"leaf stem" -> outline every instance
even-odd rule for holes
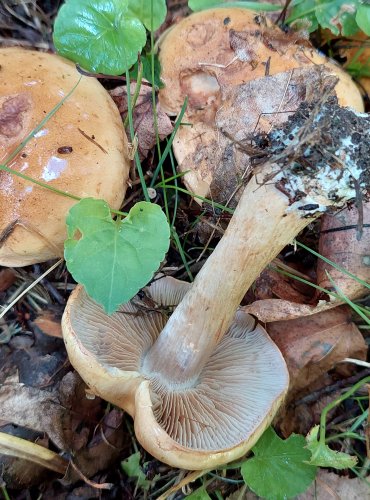
[[[223,205],[201,196],[191,192],[183,188],[173,185],[169,185],[163,182],[156,185],[158,186],[155,187],[160,187],[168,189],[171,189],[182,192],[192,197],[199,199],[205,203],[206,203],[225,212],[232,214],[234,213],[234,210]]]
[[[2,493],[4,498],[4,500],[11,500],[9,495],[8,493],[5,485],[2,485],[1,488]]]
[[[135,91],[132,100],[132,109],[134,109],[140,92],[143,74],[143,65],[141,61],[138,61],[138,72],[136,82]],[[123,123],[123,127],[126,128],[129,120],[129,114],[127,111],[127,115]]]
[[[174,129],[169,139],[165,149],[155,170],[149,187],[153,187],[155,183],[159,173],[172,145],[175,136],[180,125],[186,109],[188,101],[188,96],[185,99],[179,115],[178,116],[175,123]]]
[[[320,421],[320,433],[319,440],[320,444],[325,445],[326,440],[325,436],[326,432],[326,419],[329,412],[338,405],[348,398],[353,394],[361,387],[366,384],[370,382],[370,375],[361,380],[357,383],[350,389],[343,394],[332,402],[327,405],[323,410],[321,414]]]
[[[126,69],[126,85],[128,90],[127,93],[127,100],[129,123],[129,128],[131,139],[133,142],[135,134],[133,125],[132,106],[131,100],[130,79],[129,71],[130,70]],[[135,164],[138,171],[139,176],[143,191],[146,202],[150,202],[150,199],[145,181],[138,153],[136,150],[134,157]]]

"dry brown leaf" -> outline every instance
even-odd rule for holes
[[[351,273],[366,282],[370,283],[370,203],[363,203],[361,216],[355,206],[343,210],[334,216],[326,215],[322,217],[321,232],[319,243],[319,253],[323,256],[344,268]],[[331,309],[337,306],[343,302],[320,292],[316,293],[315,304],[309,304],[305,301],[297,300],[298,296],[289,298],[282,287],[283,278],[277,279],[265,271],[256,282],[256,287],[263,286],[262,293],[266,286],[264,279],[268,281],[269,289],[272,294],[281,298],[263,298],[243,307],[244,311],[257,317],[260,321],[267,322],[287,320],[308,316]],[[339,291],[352,301],[370,292],[368,288],[329,264],[325,263],[322,259],[318,259],[317,266],[317,285],[330,291],[334,288],[327,274],[329,273]],[[360,240],[357,239],[357,231],[362,228],[362,235]],[[363,226],[360,222],[363,215]],[[262,294],[257,292],[257,297]]]
[[[37,327],[44,334],[53,337],[62,338],[61,319],[62,314],[62,310],[58,308],[54,308],[50,306],[49,308],[40,312],[32,323],[32,326]]]
[[[350,479],[322,469],[319,469],[315,480],[306,492],[295,497],[295,500],[367,500],[370,498],[369,491],[369,487],[365,480],[369,482],[370,476],[364,480],[358,478]],[[260,500],[260,497],[249,491],[244,492],[242,487],[241,489],[228,496],[226,500]]]
[[[139,95],[133,113],[133,124],[135,133],[138,139],[138,150],[140,158],[143,159],[147,157],[150,151],[156,144],[156,131],[154,122],[152,100],[152,90],[150,86],[142,84],[140,88]],[[159,102],[156,103],[158,135],[161,141],[172,133],[173,127],[169,117],[162,111]],[[127,86],[121,86],[109,91],[118,108],[124,120],[128,109],[127,104]],[[131,97],[135,94],[136,83],[131,83]]]
[[[19,426],[28,428],[35,431],[47,433],[50,438],[59,449],[67,449],[64,435],[63,422],[63,417],[66,412],[64,408],[60,406],[58,399],[55,392],[44,391],[31,387],[27,387],[23,384],[5,384],[0,387],[0,419],[5,420]]]
[[[127,436],[122,427],[123,412],[119,410],[113,410],[104,416],[102,410],[101,400],[97,398],[90,400],[85,397],[85,385],[75,372],[69,372],[56,387],[51,390],[42,390],[19,384],[10,383],[0,386],[0,416],[1,420],[15,424],[23,433],[22,438],[30,440],[35,439],[35,432],[47,435],[54,444],[62,451],[70,453],[78,470],[86,477],[90,477],[107,467],[119,457]],[[33,468],[24,466],[19,459],[9,459],[0,456],[0,466],[6,467],[8,480],[13,484],[28,484],[30,479],[20,474],[22,470],[33,470]],[[66,482],[72,482],[82,479],[75,469],[70,468]],[[42,476],[40,467],[35,482]],[[7,432],[8,424],[3,431]]]
[[[296,497],[296,500],[365,500],[370,498],[369,486],[365,481],[370,482],[370,476],[369,476],[363,480],[359,478],[349,479],[348,477],[342,476],[319,468],[316,480],[312,485],[307,492]]]
[[[290,387],[289,400],[297,393],[308,387],[346,357],[356,358],[362,360],[366,359],[367,347],[362,334],[351,320],[351,311],[346,305],[311,316],[308,322],[307,317],[288,321],[271,322],[267,326],[267,331],[281,351],[286,361],[290,375]]]
[[[14,270],[10,268],[5,268],[0,270],[0,292],[4,292],[5,291],[15,282],[16,278],[16,274]]]
[[[344,210],[334,215],[326,215],[322,218],[321,231],[319,242],[319,253],[350,272],[354,275],[366,282],[370,282],[370,203],[363,203],[361,215],[355,206]],[[327,275],[327,272],[341,292],[352,300],[356,299],[370,292],[370,290],[334,267],[326,263],[322,259],[318,259],[317,272],[317,281],[320,286],[331,291],[334,287]],[[362,234],[360,239],[357,238],[359,230]],[[363,228],[361,222],[363,216]]]
[[[309,303],[314,293],[314,289],[308,285],[304,285],[299,281],[284,275],[276,270],[267,267],[256,280],[253,289],[253,300],[264,300],[273,298],[277,298],[301,304],[304,303]],[[279,265],[280,261],[276,258],[272,263],[274,267]],[[294,273],[294,269],[287,266],[289,272]],[[309,280],[309,276],[305,276],[305,279]]]
[[[99,398],[91,401],[84,397],[85,385],[76,373],[69,372],[63,379],[58,387],[53,388],[53,390],[43,390],[32,387],[28,387],[23,384],[4,384],[0,386],[0,419],[41,433],[45,432],[57,447],[62,450],[79,450],[87,444],[90,431],[90,426],[99,422],[100,415]]]
[[[91,477],[99,471],[106,469],[112,463],[119,458],[122,453],[123,446],[128,444],[129,436],[124,430],[122,425],[123,421],[123,412],[119,410],[115,409],[106,415],[99,425],[96,427],[96,431],[94,436],[87,446],[80,450],[76,455],[74,461],[77,466],[87,477]]]

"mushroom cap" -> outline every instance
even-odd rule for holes
[[[118,209],[124,198],[130,163],[128,155],[127,140],[118,110],[109,95],[96,79],[82,76],[77,71],[74,64],[56,55],[17,48],[1,48],[0,53],[0,163],[5,161],[9,155],[20,143],[72,89],[81,77],[79,84],[57,112],[29,142],[8,166],[15,170],[50,186],[80,197],[93,197],[106,200],[112,208]],[[63,255],[63,242],[66,237],[65,218],[69,209],[76,201],[54,193],[9,173],[0,170],[0,264],[8,266],[22,266]]]
[[[199,378],[177,386],[153,373],[147,373],[145,367],[145,355],[153,344],[165,325],[169,310],[180,301],[191,285],[169,278],[162,278],[144,290],[143,298],[136,297],[111,316],[107,316],[99,305],[89,298],[82,287],[78,286],[69,299],[62,322],[64,339],[71,362],[94,393],[128,411],[134,418],[136,436],[145,449],[158,459],[175,467],[194,469],[212,468],[242,456],[252,447],[272,420],[287,390],[289,382],[287,368],[280,352],[262,327],[255,325],[252,317],[242,312],[237,312],[233,323],[210,357]]]
[[[241,184],[241,179],[250,165],[250,155],[235,146],[256,132],[267,132],[276,125],[285,121],[301,102],[321,92],[321,79],[330,75],[338,79],[335,89],[340,105],[363,111],[363,105],[360,93],[349,75],[313,49],[301,44],[307,41],[299,39],[299,34],[285,34],[269,21],[246,9],[230,8],[220,8],[192,14],[170,29],[160,45],[161,78],[165,86],[160,90],[159,97],[162,108],[167,112],[174,115],[178,114],[187,95],[188,105],[183,121],[188,124],[179,127],[173,145],[180,171],[185,172],[184,180],[190,192],[225,203],[232,196]]]

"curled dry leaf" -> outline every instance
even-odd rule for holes
[[[318,379],[346,357],[361,359],[366,359],[367,347],[362,335],[356,326],[351,320],[351,310],[346,306],[341,306],[334,309],[310,316],[310,322],[305,318],[299,318],[294,320],[269,323],[267,327],[269,334],[281,351],[286,361],[290,375],[290,390],[288,394],[288,400],[293,398],[297,393],[310,388],[311,384]]]
[[[89,434],[83,424],[84,419],[94,417],[97,423],[99,418],[97,414],[100,410],[98,400],[88,400],[81,397],[84,389],[84,385],[78,376],[70,372],[62,381],[59,388],[51,391],[28,387],[23,384],[3,384],[0,388],[0,419],[41,433],[45,432],[57,447],[62,450],[77,450],[86,445]]]
[[[43,390],[19,384],[3,384],[0,388],[0,420],[14,424],[20,428],[26,428],[23,439],[34,440],[40,434],[48,438],[62,451],[72,454],[74,462],[84,476],[90,477],[109,466],[119,455],[125,439],[122,427],[122,412],[114,409],[102,418],[101,400],[97,397],[93,400],[86,398],[85,390],[86,386],[75,372],[69,372],[58,385],[51,390]],[[22,467],[33,471],[33,468],[19,464],[19,460],[5,458],[0,461],[7,468],[8,480],[24,486],[30,478],[28,476],[24,478],[25,483],[20,483],[20,473]],[[66,480],[71,483],[82,478],[74,469],[70,469]],[[35,480],[42,477],[42,473],[38,470]],[[47,438],[44,446],[48,446]]]
[[[133,122],[134,130],[138,140],[138,150],[140,158],[143,159],[147,157],[150,151],[156,144],[156,130],[154,120],[154,115],[152,99],[152,88],[148,85],[142,83],[133,113]],[[156,105],[158,134],[161,141],[172,133],[173,127],[170,118],[162,111],[160,103],[158,101]],[[127,86],[120,86],[109,92],[111,96],[117,105],[123,119],[127,116]],[[131,83],[131,97],[135,95],[136,83]]]
[[[289,300],[279,299],[266,299],[262,300],[259,300],[249,305],[242,307],[244,311],[257,317],[260,321],[268,323],[276,321],[291,320],[314,315],[328,310],[341,304],[341,302],[329,300],[329,302],[321,300],[315,305],[305,304],[293,302]]]

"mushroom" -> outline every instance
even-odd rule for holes
[[[174,466],[195,469],[212,468],[241,456],[251,448],[273,417],[288,388],[287,369],[277,347],[270,341],[261,327],[255,326],[250,317],[237,309],[246,291],[261,271],[305,226],[330,207],[339,207],[370,188],[370,158],[361,158],[361,146],[356,140],[357,134],[369,127],[369,117],[339,107],[331,98],[326,104],[302,105],[285,126],[272,132],[269,137],[272,157],[249,180],[225,234],[191,285],[175,285],[171,279],[159,280],[109,318],[81,287],[77,288],[69,299],[62,321],[63,334],[70,360],[94,393],[120,406],[133,416],[136,435],[143,447],[160,460]],[[167,321],[168,309],[182,299]],[[323,148],[322,136],[331,138]]]
[[[17,48],[1,48],[0,56],[0,163],[4,162],[13,151],[62,99],[81,80],[61,108],[24,147],[7,166],[22,174],[78,197],[93,197],[105,199],[113,209],[118,209],[124,198],[130,163],[128,154],[127,141],[118,110],[107,92],[95,79],[81,76],[72,63],[56,55]],[[6,266],[23,266],[63,255],[63,243],[66,237],[65,218],[69,209],[77,201],[55,193],[8,172],[0,171],[0,264]]]
[[[202,197],[235,206],[242,191],[241,182],[250,166],[249,137],[257,131],[266,133],[286,120],[290,113],[294,112],[302,101],[310,100],[317,95],[323,78],[327,75],[332,75],[339,79],[335,91],[341,106],[350,106],[359,111],[363,110],[361,95],[349,75],[312,48],[299,32],[285,33],[266,19],[246,9],[234,8],[218,8],[192,14],[170,29],[160,44],[161,77],[165,87],[158,92],[162,109],[173,116],[178,114],[187,95],[188,101],[186,112],[173,144],[173,149],[186,185],[190,192]]]

